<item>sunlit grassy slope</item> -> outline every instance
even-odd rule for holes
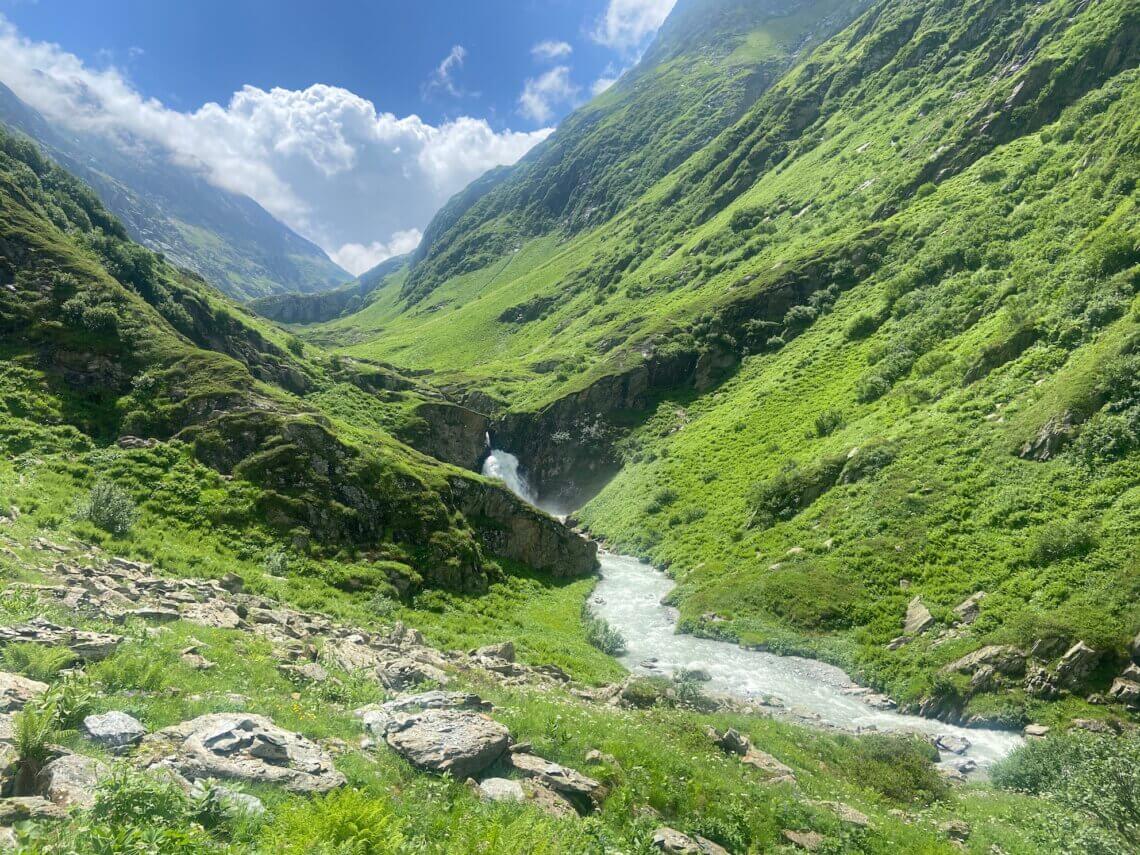
[[[1132,0],[976,3],[877,3],[830,40],[801,46],[794,63],[735,122],[603,222],[586,228],[509,228],[534,212],[522,203],[492,217],[467,217],[407,281],[393,282],[366,311],[311,333],[355,353],[435,371],[436,380],[483,393],[505,411],[534,411],[607,375],[620,374],[684,348],[732,353],[743,360],[728,383],[701,397],[680,388],[621,443],[625,469],[580,515],[595,532],[674,568],[686,625],[758,642],[814,650],[859,668],[906,700],[959,691],[937,673],[941,665],[985,642],[1030,643],[1046,634],[1097,644],[1117,664],[1137,627],[1140,442],[1137,288],[1140,4]],[[960,639],[937,645],[925,639],[889,652],[909,599],[920,593],[939,619],[977,589],[989,593],[980,621]],[[490,229],[511,239],[479,268],[443,277],[447,246],[487,237]],[[1015,722],[1042,711],[1015,690],[971,699],[974,711]],[[1058,453],[1047,463],[1018,457],[1051,421],[1062,427]],[[778,36],[754,23],[728,54],[705,58],[727,72],[735,57]],[[786,282],[809,283],[800,305],[772,314],[767,296]],[[841,464],[856,447],[870,458],[864,472],[840,479]],[[1106,664],[1090,689],[1106,689],[1113,665]],[[700,625],[707,611],[730,620]]]

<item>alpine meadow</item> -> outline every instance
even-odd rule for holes
[[[249,10],[176,3],[138,15],[113,0],[98,38],[121,47],[104,68],[78,29],[28,3],[0,15],[0,372],[0,850],[43,855],[290,853],[319,855],[913,853],[1126,855],[1140,840],[1140,0],[593,0],[582,4],[496,0],[481,12],[440,0],[399,10],[365,56],[333,1],[319,27],[302,3],[265,31],[275,37],[195,75],[158,50],[167,31],[212,57]],[[422,113],[399,117],[350,92],[434,43],[457,46],[423,60],[428,78],[383,78]],[[207,102],[223,73],[244,76],[232,101],[180,112],[163,104]],[[402,196],[408,182],[423,199],[461,188],[424,222]],[[358,243],[366,215],[400,224]]]

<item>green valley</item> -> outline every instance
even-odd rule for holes
[[[139,204],[120,220],[100,201],[111,178],[83,166],[83,136],[52,142],[19,121],[0,130],[0,851],[36,853],[320,853],[328,855],[439,853],[1128,853],[1140,843],[1140,115],[1140,0],[679,0],[635,62],[571,112],[515,165],[491,169],[438,211],[419,246],[338,287],[324,254],[290,245],[288,271],[267,262],[265,235],[244,246],[180,220],[178,252],[160,254],[134,241],[173,220]],[[477,99],[445,75],[465,61],[457,47],[424,91]],[[543,43],[561,61],[583,47]]]

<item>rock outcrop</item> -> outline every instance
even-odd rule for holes
[[[510,742],[510,735],[507,728],[483,714],[464,710],[442,709],[428,709],[415,713],[397,713],[385,726],[385,738],[389,746],[419,769],[439,774],[449,773],[459,779],[478,776],[503,756]]]
[[[149,766],[170,768],[189,781],[211,778],[273,784],[295,793],[324,793],[345,784],[345,777],[335,769],[330,755],[309,739],[281,728],[265,717],[246,713],[213,713],[158,731],[144,739],[139,751]]]

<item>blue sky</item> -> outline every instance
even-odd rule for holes
[[[50,119],[151,146],[155,152],[196,169],[219,185],[251,196],[355,273],[413,245],[433,212],[454,193],[491,166],[512,162],[548,135],[565,114],[590,98],[636,61],[675,0],[409,0],[390,2],[230,0],[0,0],[0,79]]]

